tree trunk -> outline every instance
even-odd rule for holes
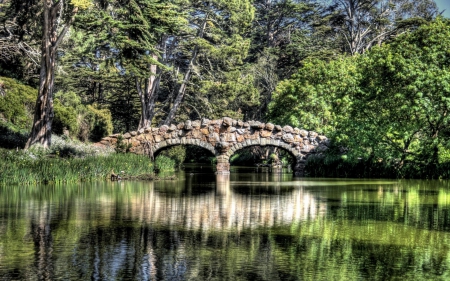
[[[58,22],[62,8],[62,1],[55,2],[52,0],[44,0],[43,39],[42,37],[41,56],[40,83],[35,108],[33,124],[30,135],[25,147],[26,150],[31,146],[38,143],[44,146],[45,148],[51,145],[52,122],[54,117],[53,106],[53,94],[54,72],[57,54],[57,48],[62,39],[67,32],[71,22],[73,21],[78,9],[76,6],[72,12],[72,17],[58,36],[57,32]]]
[[[185,74],[182,82],[179,88],[178,93],[173,105],[164,121],[161,125],[170,125],[170,124],[173,120],[178,109],[184,97],[188,81],[189,81],[193,66],[195,62],[197,55],[198,55],[199,47],[200,46],[196,45],[193,50],[191,60],[189,61],[188,68]],[[208,19],[208,14],[206,14],[204,21],[200,30],[199,29],[198,38],[203,38],[204,32],[206,28],[206,24]]]
[[[151,126],[151,123],[155,113],[155,102],[158,96],[159,91],[159,86],[161,75],[160,71],[156,65],[151,65],[150,68],[152,75],[146,80],[144,90],[138,78],[136,78],[136,86],[141,103],[141,116],[138,129],[146,128]],[[153,54],[153,57],[156,61],[157,56]]]

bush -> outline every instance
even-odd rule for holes
[[[3,118],[5,122],[8,122],[14,125],[20,129],[30,129],[32,124],[33,118],[32,112],[34,111],[34,107],[37,95],[37,90],[33,88],[20,83],[15,80],[10,78],[0,77],[0,118]]]
[[[175,171],[176,163],[176,161],[167,156],[161,154],[156,157],[154,165],[156,171],[159,172],[170,172]]]
[[[179,167],[184,163],[186,156],[186,148],[183,146],[179,145],[177,146],[173,146],[168,149],[161,152],[160,155],[163,155],[168,157],[175,161],[175,167]]]
[[[89,125],[89,139],[95,142],[99,141],[104,137],[111,134],[113,129],[112,118],[109,109],[101,109],[96,105],[88,105],[86,114],[85,119]]]
[[[75,107],[68,107],[63,105],[59,100],[55,99],[54,104],[54,113],[55,113],[52,126],[53,133],[60,135],[62,135],[65,129],[69,131],[71,135],[78,135],[79,125],[77,119],[77,113]]]
[[[21,130],[14,126],[13,124],[4,122],[0,122],[0,147],[9,149],[20,148],[20,149],[24,148],[28,138],[28,131],[24,130]]]

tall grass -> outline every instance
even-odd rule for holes
[[[58,183],[84,181],[103,179],[109,178],[112,173],[118,174],[123,178],[138,178],[142,177],[151,178],[154,173],[153,164],[149,158],[145,156],[130,154],[113,154],[97,156],[88,156],[81,158],[62,158],[58,156],[42,155],[36,155],[29,152],[10,150],[0,150],[0,184],[19,184]]]

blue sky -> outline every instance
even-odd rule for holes
[[[439,11],[441,11],[445,9],[445,11],[443,15],[448,18],[450,18],[450,0],[435,0],[436,3],[439,9]]]

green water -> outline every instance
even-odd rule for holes
[[[262,170],[235,168],[230,176],[217,176],[207,167],[191,166],[178,175],[178,180],[150,182],[105,182],[52,186],[12,186],[0,187],[0,280],[450,280],[450,184],[446,181],[352,180],[294,178],[287,170],[281,173]]]

